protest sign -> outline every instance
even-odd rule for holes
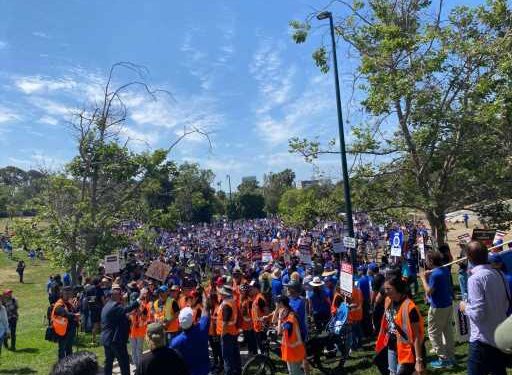
[[[150,265],[146,271],[145,274],[146,277],[152,278],[162,282],[166,282],[165,281],[170,272],[171,268],[170,266],[160,261],[156,260],[150,264]]]
[[[464,234],[457,236],[457,240],[458,239],[460,244],[464,244],[469,243],[471,239],[471,235],[468,233],[464,233]]]
[[[507,233],[499,230],[497,230],[494,237],[493,242],[493,244],[497,244],[499,240],[500,241],[503,241]]]
[[[402,252],[403,237],[403,233],[401,232],[396,231],[391,233],[390,237],[391,251],[391,256],[401,256]]]
[[[105,273],[109,275],[111,275],[120,272],[120,262],[119,255],[117,254],[113,254],[105,256],[104,265]]]
[[[352,237],[345,236],[343,239],[343,241],[344,247],[349,248],[351,248],[355,249],[356,247],[356,239]]]
[[[340,275],[340,288],[343,294],[348,296],[352,296],[353,278],[353,268],[351,264],[346,262],[342,262],[341,264]]]
[[[267,242],[267,241],[261,243],[261,260],[266,263],[270,262],[273,260],[272,255],[272,250],[273,246],[271,242]]]
[[[469,338],[469,334],[470,330],[469,321],[468,317],[460,310],[459,306],[454,306],[454,314],[453,318],[455,322],[456,332],[456,342],[467,342]]]
[[[471,239],[473,240],[482,242],[486,247],[491,247],[496,233],[496,229],[480,229],[474,228],[476,229],[473,229],[472,237]]]
[[[334,253],[342,253],[346,251],[343,242],[340,240],[342,239],[338,237],[333,239],[333,249]]]

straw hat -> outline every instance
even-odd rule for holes
[[[317,287],[325,285],[325,284],[321,279],[321,278],[317,276],[313,278],[313,279],[309,284],[310,286]]]

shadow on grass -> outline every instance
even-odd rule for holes
[[[373,364],[372,360],[368,358],[363,358],[359,360],[352,360],[346,364],[345,364],[344,368],[344,372],[349,374],[351,373],[355,373],[357,369],[358,370],[363,370],[371,368]],[[378,373],[377,369],[375,366],[376,373]]]
[[[39,353],[39,349],[37,348],[22,348],[15,351],[18,353],[27,353],[32,354]]]
[[[33,374],[37,373],[37,371],[29,367],[20,367],[20,368],[0,370],[0,374],[14,374],[18,375]]]

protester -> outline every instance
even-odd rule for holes
[[[122,291],[118,284],[112,285],[111,295],[102,310],[101,315],[101,342],[104,348],[105,358],[104,375],[112,375],[112,370],[114,359],[117,359],[121,371],[121,375],[130,375],[129,356],[127,350],[127,344],[129,336],[129,322],[127,314],[139,306],[139,302],[136,300],[124,307],[122,303]]]
[[[170,347],[179,352],[184,360],[191,375],[208,375],[210,368],[208,345],[208,331],[210,319],[209,314],[209,305],[202,309],[202,316],[197,324],[194,323],[194,312],[191,307],[186,307],[181,310],[179,316],[179,321],[182,332],[172,340]]]
[[[55,364],[52,369],[50,375],[97,375],[99,370],[98,360],[95,354],[91,352],[83,351],[68,356],[62,359]]]
[[[16,272],[18,273],[19,277],[19,281],[20,283],[24,283],[23,278],[24,277],[25,263],[23,260],[19,260],[17,265]]]
[[[240,312],[242,320],[240,329],[241,328],[245,342],[247,344],[249,355],[256,355],[258,352],[256,337],[253,325],[252,316],[251,309],[252,311],[252,299],[250,294],[251,286],[247,284],[242,284],[240,287],[241,298],[240,305]]]
[[[76,302],[72,300],[73,296],[72,288],[68,286],[69,287],[63,287],[61,297],[54,305],[51,314],[51,323],[57,337],[58,347],[58,358],[61,359],[72,354],[72,347],[76,335],[80,314],[76,312],[77,308]]]
[[[146,337],[150,350],[150,352],[143,354],[140,365],[136,369],[135,375],[167,375],[171,373],[174,375],[188,375],[190,374],[182,357],[173,349],[166,347],[166,335],[163,324],[161,322],[148,324]]]
[[[254,279],[250,285],[250,296],[252,300],[251,312],[251,316],[253,324],[253,329],[255,333],[257,346],[258,350],[263,354],[263,348],[262,344],[266,341],[265,332],[265,317],[268,312],[269,308],[267,301],[263,293],[259,292],[259,285]]]
[[[16,338],[18,315],[18,300],[12,295],[13,291],[8,288],[3,294],[1,303],[4,305],[7,312],[8,323],[9,325],[10,346],[8,346],[8,336],[6,335],[3,342],[5,347],[10,348],[11,352],[16,350]]]
[[[430,363],[430,366],[437,369],[444,368],[449,368],[455,366],[454,332],[452,323],[453,313],[452,298],[453,294],[448,267],[443,267],[443,255],[439,252],[428,251],[427,255],[426,264],[430,271],[423,272],[420,276],[424,290],[430,304],[427,321],[428,327],[428,334],[432,347],[433,352],[438,356],[437,360]]]
[[[147,304],[147,290],[143,289],[140,294],[140,302],[138,307],[130,312],[129,316],[130,324],[130,332],[129,336],[132,358],[131,356],[132,362],[137,368],[139,366],[143,351],[143,344],[148,322],[150,318],[150,310]],[[137,292],[132,292],[132,299],[135,299],[138,294]]]
[[[217,316],[217,333],[220,337],[224,364],[224,371],[226,375],[241,375],[241,360],[238,342],[238,329],[237,325],[238,319],[238,308],[234,303],[232,286],[224,285],[219,292],[222,299]]]
[[[494,269],[489,265],[487,248],[479,242],[473,241],[467,245],[467,252],[468,260],[472,266],[471,275],[468,280],[468,301],[460,303],[460,310],[468,316],[470,323],[470,339],[468,365],[468,375],[483,375],[492,373],[498,375],[506,374],[504,354],[499,350],[495,342],[494,333],[499,324],[506,320],[510,302],[510,291],[503,275],[500,271]]]
[[[301,366],[306,354],[304,343],[301,336],[299,322],[290,306],[288,296],[281,296],[277,302],[277,311],[279,312],[277,332],[278,334],[282,334],[281,349],[281,359],[286,362],[289,374],[290,375],[302,375]]]
[[[327,296],[323,288],[325,284],[320,277],[317,276],[308,284],[313,288],[311,297],[309,298],[310,304],[310,314],[312,315],[316,330],[318,331],[322,331],[326,325],[329,320],[330,316],[330,308],[331,302]]]
[[[389,371],[391,375],[397,374],[402,375],[412,374],[416,371],[420,375],[425,373],[424,324],[423,319],[419,310],[412,299],[408,298],[407,293],[407,285],[399,275],[392,274],[386,277],[384,289],[387,296],[385,304],[385,310],[376,344],[376,352],[379,354],[384,353],[387,348],[387,359]]]

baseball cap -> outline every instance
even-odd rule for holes
[[[165,335],[164,326],[160,323],[152,323],[148,325],[147,330],[147,336],[152,342],[156,343],[160,343],[165,342]]]
[[[192,326],[193,322],[193,310],[189,307],[185,307],[180,311],[178,319],[179,321],[180,326],[183,330],[187,330],[188,329]]]
[[[168,291],[168,287],[165,285],[163,285],[159,287],[158,290],[159,293],[166,293]]]

